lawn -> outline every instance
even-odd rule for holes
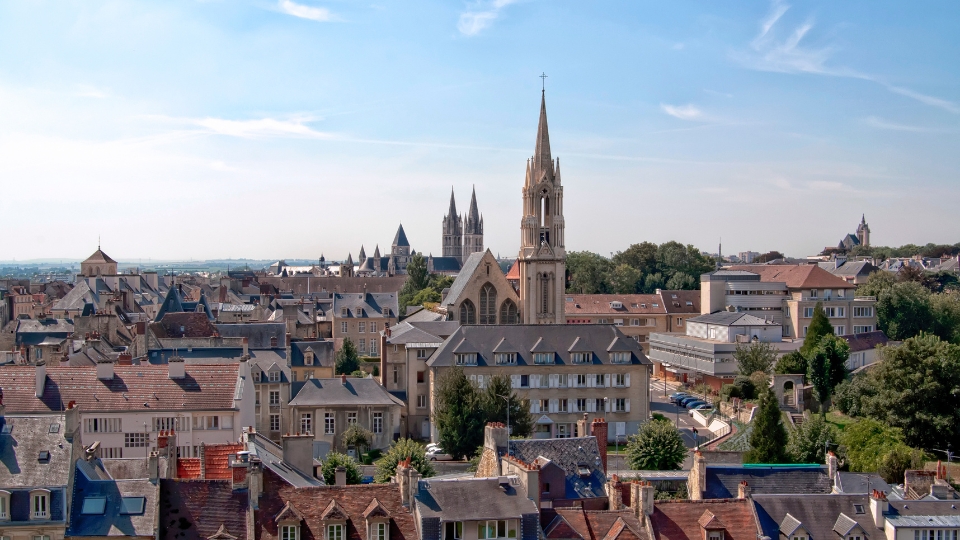
[[[842,432],[846,426],[856,422],[856,419],[845,415],[837,411],[829,411],[826,416],[827,422],[835,426],[838,430]]]

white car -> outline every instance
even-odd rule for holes
[[[448,461],[453,459],[451,455],[446,453],[438,446],[427,450],[426,454],[426,458],[430,461]]]
[[[438,449],[440,447],[439,443],[430,443],[425,446],[425,451],[428,452]]]

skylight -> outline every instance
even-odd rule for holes
[[[49,433],[58,433],[60,429],[60,424],[58,423],[51,423],[49,427]]]
[[[88,515],[101,515],[104,513],[106,504],[106,498],[101,496],[88,496],[83,499],[81,514]]]
[[[12,432],[13,426],[14,425],[12,421],[11,420],[7,420],[5,424],[2,426],[2,430],[0,430],[0,433],[4,434],[8,434]]]
[[[854,505],[855,513],[858,514],[863,514],[865,513],[864,509],[864,505],[860,504],[856,504]]]
[[[145,497],[139,496],[135,496],[131,497],[121,497],[120,514],[124,515],[143,514],[145,506]]]
[[[50,452],[46,450],[43,450],[39,452],[38,456],[38,460],[41,461],[49,461],[50,459]]]

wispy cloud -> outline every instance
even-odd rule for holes
[[[934,129],[891,122],[875,116],[871,116],[864,119],[864,123],[869,126],[877,129],[908,132],[925,133],[932,133],[938,131]]]
[[[518,0],[493,0],[487,1],[479,0],[469,9],[460,14],[457,26],[459,31],[463,34],[469,36],[477,35],[492,24],[499,16],[502,9],[511,4],[515,3]]]
[[[692,104],[682,105],[670,105],[661,103],[660,108],[667,114],[676,118],[684,120],[695,120],[702,119],[703,115],[702,111]]]
[[[848,192],[855,191],[851,187],[841,182],[831,181],[812,181],[808,183],[809,190],[818,191],[824,191],[837,192],[839,191]]]
[[[777,25],[791,7],[779,0],[773,0],[769,14],[761,20],[759,33],[750,43],[750,51],[741,51],[733,53],[733,57],[746,67],[754,70],[799,74],[809,74],[860,79],[879,84],[891,92],[910,98],[927,105],[937,107],[955,114],[960,114],[960,105],[950,101],[921,93],[910,89],[890,84],[879,77],[842,66],[829,65],[829,61],[834,51],[832,47],[824,45],[818,46],[811,44],[808,36],[815,26],[813,19],[809,19],[793,28],[785,38],[777,39]]]
[[[76,95],[80,97],[85,97],[101,99],[109,97],[109,91],[89,85],[79,84],[76,87]]]
[[[222,135],[248,139],[281,138],[287,137],[298,138],[307,138],[331,140],[339,137],[334,134],[318,131],[307,125],[318,118],[305,116],[294,117],[287,119],[265,118],[246,120],[237,120],[213,117],[195,118],[183,118],[153,115],[144,116],[144,118],[161,123],[178,125],[185,129],[179,129],[173,132],[179,136],[214,135]]]
[[[296,3],[290,0],[279,0],[278,5],[278,9],[282,12],[296,17],[321,22],[328,22],[334,19],[329,9],[318,7],[314,7]]]

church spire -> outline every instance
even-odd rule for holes
[[[542,91],[541,105],[534,160],[534,169],[542,172],[546,172],[552,177],[553,165],[550,148],[546,109],[545,104],[545,91]],[[540,180],[535,178],[534,181]]]
[[[479,213],[476,199],[475,186],[472,192],[467,222],[475,224],[479,223]]]
[[[448,217],[457,215],[454,191],[453,187],[451,187],[451,192],[450,203],[448,213]]]

